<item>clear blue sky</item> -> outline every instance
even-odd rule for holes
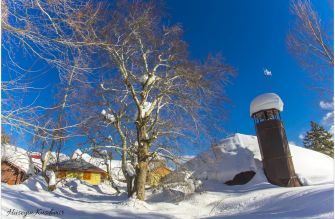
[[[227,130],[231,133],[237,132],[247,134],[255,134],[253,123],[249,116],[249,104],[254,97],[264,92],[274,92],[280,95],[284,102],[284,110],[282,114],[289,141],[293,141],[300,145],[301,141],[298,136],[309,129],[309,122],[312,120],[320,122],[325,113],[319,106],[320,96],[316,91],[311,89],[314,82],[309,76],[298,64],[296,60],[288,51],[285,40],[287,34],[292,25],[293,18],[289,11],[289,1],[281,0],[272,1],[264,0],[247,1],[243,0],[209,0],[188,1],[168,0],[167,5],[172,21],[181,23],[184,28],[184,37],[189,44],[192,57],[198,58],[205,57],[207,53],[221,52],[228,63],[235,67],[238,72],[238,76],[232,80],[232,84],[227,88],[227,93],[233,104],[229,109],[229,118],[224,122]],[[333,20],[333,9],[330,1],[312,1],[324,20]],[[266,79],[263,74],[264,67],[272,70],[272,77]],[[332,89],[333,80],[328,85]]]
[[[255,134],[253,122],[249,116],[249,105],[252,99],[263,92],[274,92],[280,95],[284,102],[284,111],[282,115],[289,140],[301,145],[299,135],[307,131],[311,120],[319,122],[327,112],[320,108],[319,103],[322,99],[316,91],[311,89],[314,82],[307,73],[298,64],[296,60],[288,51],[285,40],[287,33],[292,25],[293,19],[289,11],[289,1],[283,0],[257,0],[253,1],[241,0],[168,0],[165,5],[169,16],[168,20],[172,23],[181,23],[184,29],[184,39],[189,45],[191,58],[202,59],[206,57],[208,53],[222,53],[227,63],[233,66],[237,71],[237,75],[227,89],[227,95],[232,101],[229,107],[229,115],[227,120],[222,122],[228,133]],[[313,1],[324,21],[333,20],[334,12],[330,1]],[[40,101],[46,101],[51,105],[53,101],[49,92],[56,91],[52,84],[57,81],[56,74],[52,74],[54,78],[43,79],[40,86],[51,85],[41,95]],[[272,77],[265,78],[263,74],[264,67],[272,71]],[[200,151],[187,150],[184,152],[191,155]],[[226,133],[218,133],[216,137],[221,138],[225,137]],[[333,81],[326,84],[332,89]],[[23,60],[23,65],[32,63]],[[6,57],[2,57],[3,64]],[[5,71],[3,78],[7,78]]]

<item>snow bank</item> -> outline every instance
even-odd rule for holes
[[[334,159],[328,156],[318,152],[300,147],[294,145],[290,145],[290,148],[296,173],[299,178],[304,185],[315,185],[320,184],[333,183],[334,179],[333,172]]]
[[[271,109],[276,109],[280,111],[283,111],[283,105],[284,105],[281,99],[277,94],[273,93],[267,93],[260,95],[253,99],[253,100],[250,105],[250,116],[254,115],[253,114],[262,110]]]
[[[240,139],[241,135],[235,135],[235,136],[225,139],[218,145],[211,147],[209,150],[202,153],[198,156],[192,159],[185,164],[188,169],[194,172],[195,176],[200,179],[205,180],[216,180],[221,182],[225,182],[233,179],[235,175],[241,172],[249,171],[251,170],[257,173],[256,175],[262,177],[260,181],[264,181],[264,176],[261,171],[259,171],[262,167],[260,163],[260,156],[255,149],[256,145],[252,144],[245,145]],[[253,141],[253,138],[249,139],[249,141]],[[255,159],[255,154],[258,158]]]
[[[147,190],[147,201],[145,202],[130,198],[124,193],[116,195],[115,191],[109,186],[101,187],[89,185],[83,181],[77,180],[69,181],[52,192],[46,190],[45,181],[40,177],[32,177],[23,184],[11,186],[2,183],[2,218],[22,218],[22,214],[18,216],[12,215],[8,217],[8,212],[12,209],[25,212],[36,211],[36,209],[64,211],[63,215],[57,217],[29,215],[25,218],[99,218],[103,219],[112,218],[180,218],[187,219],[211,217],[220,218],[245,218],[249,219],[268,218],[308,218],[329,219],[333,218],[333,184],[286,188],[274,186],[267,183],[242,185],[233,187],[218,183],[206,181],[206,191],[185,196],[181,196],[178,191],[167,190],[160,195]],[[45,187],[43,191],[37,187]],[[176,201],[176,197],[182,198]]]
[[[259,148],[257,138],[256,136],[252,136],[239,134],[235,134],[234,136],[223,140],[220,144],[212,147],[186,163],[185,165],[189,170],[194,171],[194,174],[197,178],[205,180],[214,180],[222,182],[225,182],[234,178],[238,173],[252,170],[257,173],[252,180],[254,183],[259,182],[267,182],[266,177],[264,176]],[[313,185],[329,183],[333,183],[333,159],[318,152],[292,145],[290,146],[291,153],[296,173],[304,185]]]

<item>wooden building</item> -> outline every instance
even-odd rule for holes
[[[1,182],[6,183],[10,185],[21,184],[27,177],[27,173],[22,169],[14,164],[6,160],[1,162]]]
[[[49,169],[53,170],[55,173],[57,178],[75,178],[86,181],[87,182],[93,185],[97,185],[101,183],[101,181],[102,181],[107,178],[107,172],[98,167],[95,166],[90,163],[89,163],[82,159],[72,159],[55,164],[49,165],[48,168]]]
[[[7,144],[1,144],[1,182],[11,185],[19,184],[26,180],[30,174],[34,172],[33,166],[26,150],[22,149],[22,148]]]
[[[158,186],[160,183],[161,179],[172,172],[170,169],[165,166],[160,166],[148,172],[147,183],[148,184],[152,186]]]

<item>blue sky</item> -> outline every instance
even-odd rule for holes
[[[289,1],[281,0],[257,0],[253,1],[239,0],[182,0],[168,0],[165,5],[169,15],[168,19],[172,24],[180,22],[184,30],[184,39],[189,44],[190,56],[195,59],[204,59],[208,53],[222,53],[226,62],[234,67],[237,71],[237,76],[231,80],[231,84],[227,88],[227,94],[232,102],[228,107],[228,119],[221,122],[228,133],[217,133],[217,138],[222,138],[229,134],[237,132],[245,134],[255,134],[253,122],[249,116],[249,105],[253,98],[264,92],[274,92],[280,95],[284,102],[284,109],[282,116],[289,141],[302,145],[299,135],[307,131],[311,120],[320,122],[327,112],[321,109],[319,103],[324,98],[311,88],[315,82],[309,75],[309,73],[303,70],[296,60],[288,51],[285,40],[287,34],[292,25],[293,19],[289,11]],[[333,20],[333,12],[331,1],[312,1],[322,17],[323,21]],[[49,93],[55,91],[55,87],[49,86],[41,95],[40,101],[47,101],[49,105],[54,101]],[[53,84],[57,79],[55,73],[52,78],[40,82],[41,87]],[[262,71],[266,68],[272,71],[272,76],[265,78]],[[198,153],[199,151],[186,150],[185,153],[190,154]],[[332,90],[333,80],[325,84]],[[331,27],[327,23],[325,27]],[[23,65],[31,63],[23,62]],[[200,148],[204,150],[207,146]],[[2,60],[4,64],[5,57]]]
[[[296,60],[288,51],[285,40],[287,34],[292,26],[293,18],[289,11],[289,1],[279,0],[275,1],[263,0],[250,1],[238,0],[231,1],[225,0],[209,0],[187,1],[169,0],[167,4],[172,21],[181,23],[184,28],[184,37],[189,44],[192,57],[197,58],[205,57],[207,53],[222,53],[226,61],[237,69],[238,76],[232,80],[232,84],[227,88],[227,93],[233,104],[229,108],[229,118],[224,123],[228,132],[232,133],[237,132],[247,134],[255,134],[253,123],[249,116],[249,104],[254,97],[264,92],[274,92],[280,95],[284,102],[284,110],[282,114],[289,141],[293,141],[301,145],[299,134],[303,133],[309,129],[310,120],[320,122],[325,113],[319,106],[320,96],[316,91],[311,89],[315,81],[310,78],[308,73],[299,66]],[[312,1],[324,20],[333,20],[333,12],[330,1]],[[265,78],[263,74],[263,68],[271,69],[272,77]],[[326,85],[332,89],[332,81]]]

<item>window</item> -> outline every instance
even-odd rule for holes
[[[253,115],[254,120],[257,124],[258,123],[268,120],[281,120],[280,114],[278,110],[274,109],[270,109],[268,110],[263,110],[258,112],[254,114]]]
[[[91,178],[91,173],[86,173],[86,171],[83,175],[83,179],[86,180],[90,180]]]

